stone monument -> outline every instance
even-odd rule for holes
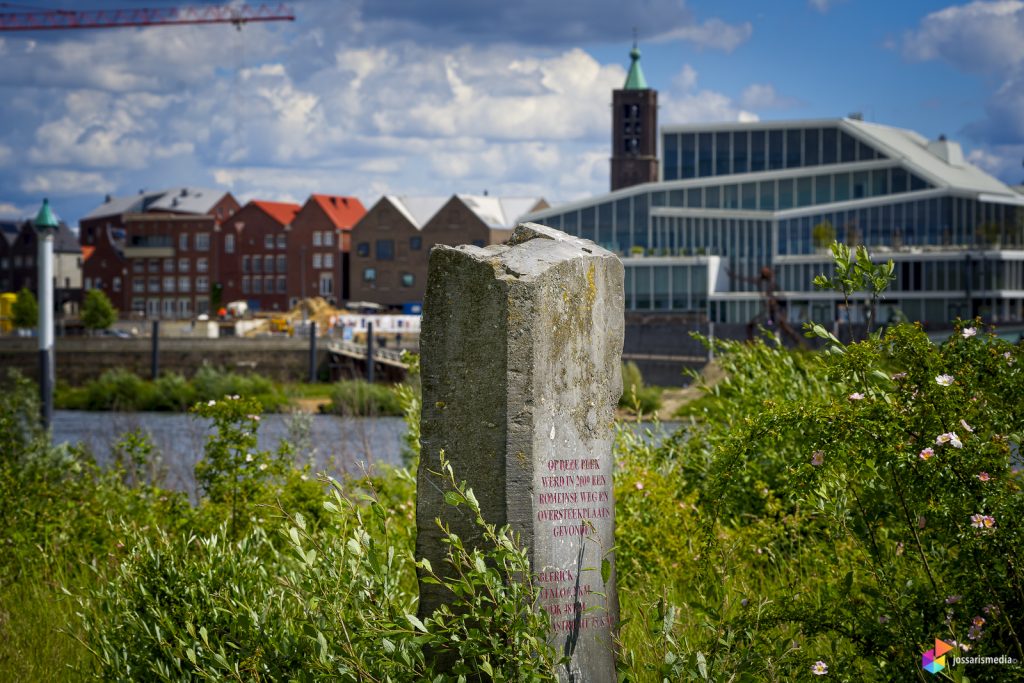
[[[421,449],[417,501],[417,556],[427,558],[436,569],[445,565],[445,552],[435,520],[439,517],[469,544],[480,535],[470,518],[445,505],[436,475],[439,451],[444,451],[457,476],[473,489],[486,522],[513,527],[530,553],[532,571],[540,589],[541,607],[551,615],[550,643],[571,660],[559,673],[562,682],[615,681],[613,633],[619,616],[615,581],[612,458],[614,408],[621,393],[621,356],[624,328],[623,266],[616,256],[592,243],[537,224],[521,224],[504,245],[436,247],[431,251],[420,346],[423,396]],[[431,613],[446,597],[437,585],[421,583],[420,614]]]

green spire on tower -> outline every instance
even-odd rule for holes
[[[630,52],[631,64],[627,78],[623,89],[628,90],[647,90],[648,86],[639,62],[641,53],[637,46],[635,39],[634,46]]]

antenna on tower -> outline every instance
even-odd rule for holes
[[[633,47],[634,49],[638,47],[637,29],[634,25],[633,30]]]

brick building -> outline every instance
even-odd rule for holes
[[[542,198],[505,198],[457,194],[449,198],[431,197],[416,198],[385,196],[374,205],[352,231],[353,250],[350,256],[349,287],[352,300],[373,302],[392,307],[414,307],[420,305],[424,296],[430,248],[436,244],[475,244],[479,246],[502,242],[507,238],[520,215],[549,207]]]
[[[289,272],[300,268],[304,245],[300,245],[292,236],[292,224],[300,209],[299,204],[264,201],[251,201],[235,213],[224,225],[222,261],[219,274],[222,291],[221,300],[225,303],[241,300],[247,301],[251,310],[288,310],[291,304],[288,287]]]
[[[287,275],[287,286],[290,308],[301,298],[319,296],[334,304],[349,297],[347,278],[352,227],[367,213],[363,205],[356,197],[312,194],[291,222],[290,239],[297,249],[292,249],[289,255],[290,266]]]
[[[162,313],[150,313],[150,295],[164,311],[163,292],[149,292],[148,287],[143,298],[139,292],[131,292],[127,282],[131,277],[139,274],[131,271],[124,251],[131,241],[125,229],[126,217],[136,218],[141,214],[157,213],[169,216],[209,216],[212,220],[211,235],[219,224],[231,217],[240,206],[232,195],[222,190],[192,187],[181,187],[153,192],[141,192],[137,195],[117,198],[108,195],[103,203],[80,220],[79,236],[83,257],[83,289],[101,288],[123,315],[162,315]],[[137,224],[145,230],[138,236],[153,244],[159,241],[153,225],[163,225],[169,229],[181,224],[171,220],[153,223],[143,221]],[[133,307],[141,297],[145,301],[143,311]],[[175,235],[167,233],[164,241],[174,242]],[[193,311],[197,310],[198,302],[193,298]],[[133,258],[150,258],[145,256],[137,256]]]

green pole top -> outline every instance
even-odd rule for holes
[[[47,199],[44,198],[42,206],[35,219],[34,224],[38,232],[52,231],[56,231],[59,224],[50,207]]]
[[[639,62],[641,53],[635,44],[630,52],[631,64],[623,90],[647,90],[648,86]]]

